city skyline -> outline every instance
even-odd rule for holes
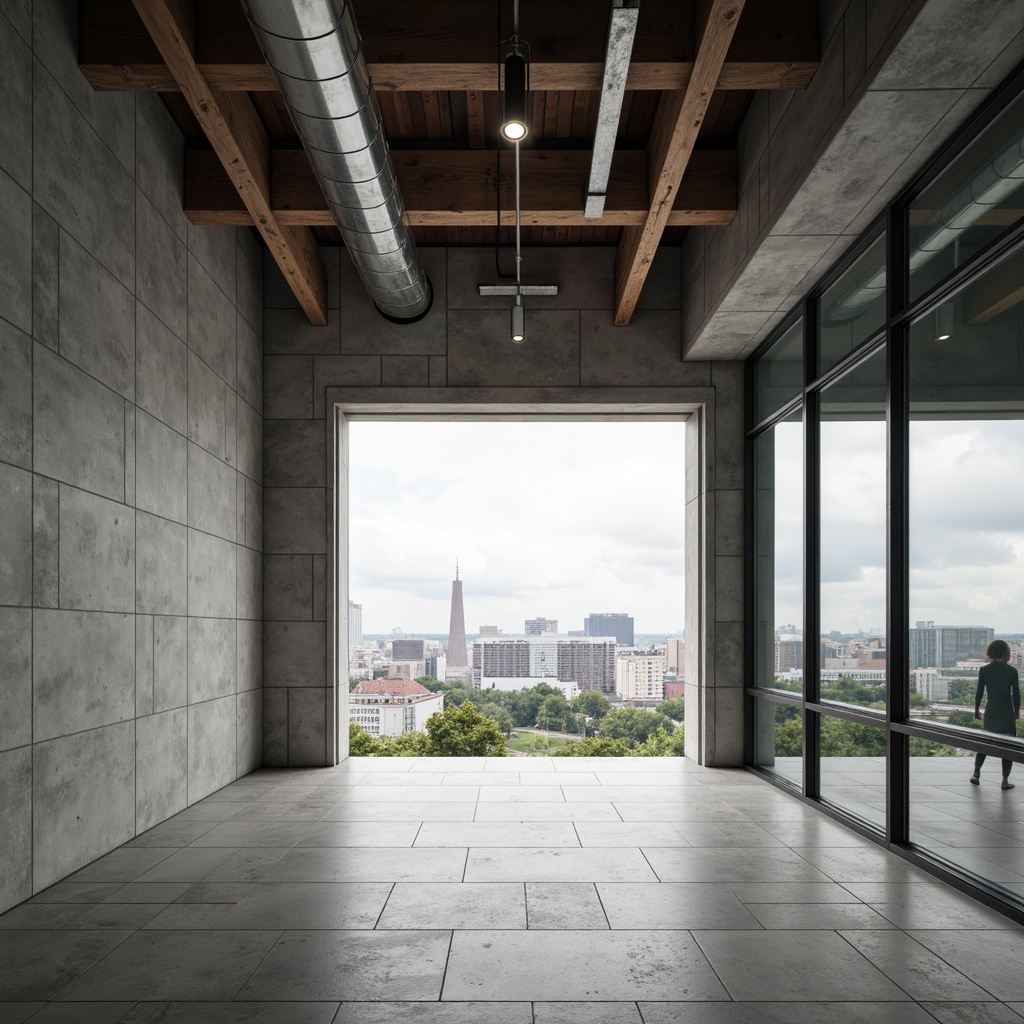
[[[363,607],[364,633],[388,633],[396,627],[443,635],[447,629],[456,559],[464,585],[467,632],[474,633],[481,624],[495,624],[507,632],[522,631],[525,619],[540,616],[559,620],[561,630],[583,629],[583,618],[595,611],[624,610],[633,616],[641,633],[678,631],[683,624],[683,450],[685,425],[681,422],[355,422],[350,427],[350,593]]]

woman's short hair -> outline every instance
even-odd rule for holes
[[[985,652],[986,656],[990,661],[1007,662],[1010,657],[1010,650],[1008,645],[1004,640],[996,639],[989,644]]]

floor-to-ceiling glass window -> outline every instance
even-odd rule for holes
[[[971,127],[910,186],[754,355],[749,419],[750,527],[753,561],[748,692],[752,765],[883,839],[1024,911],[1024,737],[1019,674],[1024,674],[1024,70],[977,114]]]

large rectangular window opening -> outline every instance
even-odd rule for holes
[[[349,693],[339,704],[339,728],[348,732],[352,756],[682,756],[685,671],[684,596],[685,416],[675,415],[579,417],[389,417],[353,415],[346,420],[343,458],[347,510],[339,534],[338,573],[347,573],[347,644],[337,683]]]

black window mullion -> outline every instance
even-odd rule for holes
[[[819,700],[819,613],[818,590],[819,564],[819,445],[818,416],[820,401],[818,392],[811,390],[817,369],[818,327],[818,304],[816,296],[809,296],[804,309],[805,397],[803,412],[804,466],[803,478],[804,492],[803,609],[803,732],[804,752],[803,767],[805,796],[817,798],[820,794],[820,736],[817,714],[807,706]]]
[[[909,711],[909,678],[907,649],[909,620],[908,582],[909,426],[907,391],[907,367],[906,326],[894,326],[899,313],[905,307],[908,290],[907,248],[909,231],[906,205],[895,205],[889,211],[887,238],[887,530],[887,660],[886,762],[887,842],[899,844],[909,841],[910,814],[909,799],[909,736],[891,729],[892,723],[906,721]]]

